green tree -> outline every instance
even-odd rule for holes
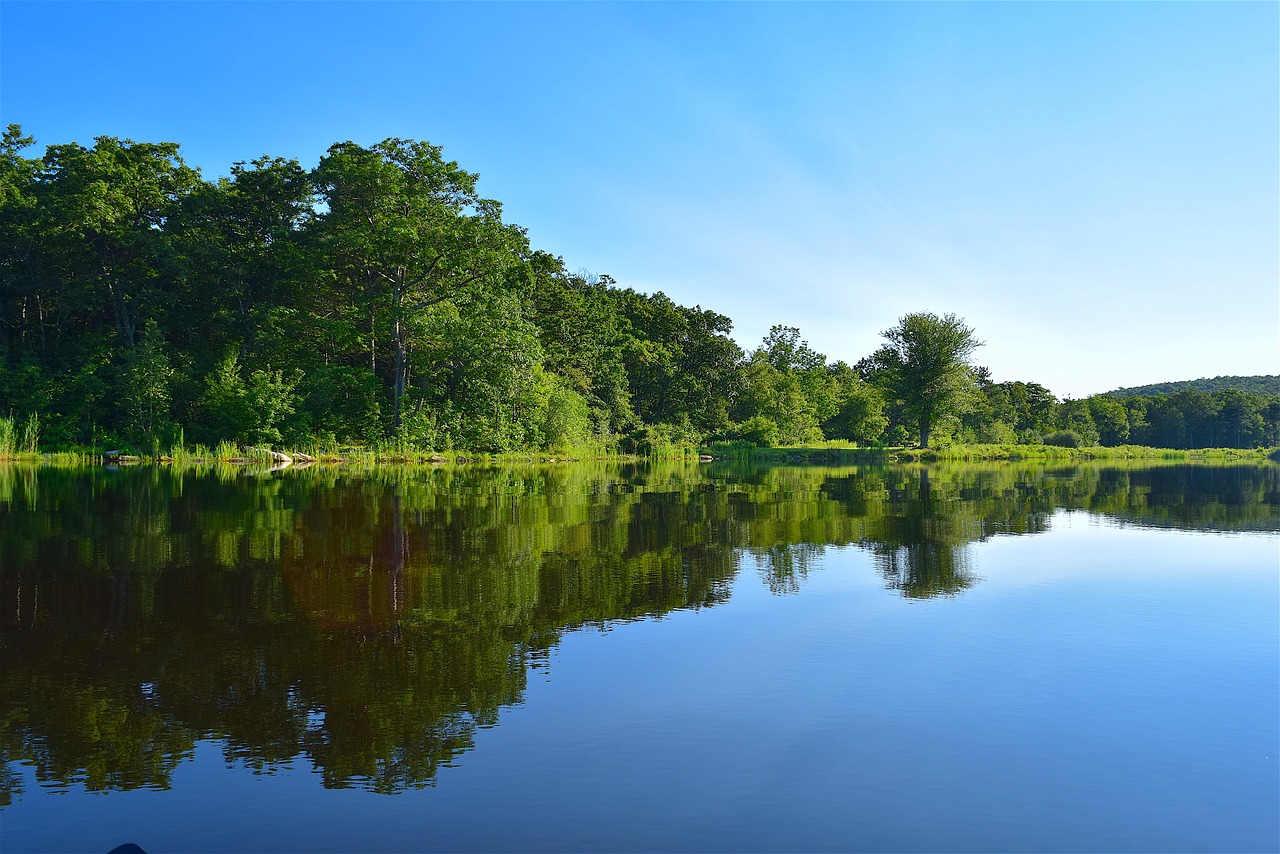
[[[514,289],[521,293],[526,312],[537,326],[544,355],[543,365],[547,370],[564,379],[568,386],[587,401],[591,418],[600,434],[610,436],[626,432],[635,425],[636,417],[630,397],[624,351],[630,340],[610,289],[612,278],[588,273],[567,273],[561,259],[542,252],[533,252],[521,267],[514,271]]]
[[[34,139],[23,134],[20,125],[10,124],[0,139],[0,357],[16,354],[26,342],[21,339],[31,332],[39,332],[41,350],[45,345],[43,314],[40,304],[37,270],[41,240],[37,230],[38,215],[36,187],[42,166],[40,159],[24,157],[21,152],[34,144]],[[38,319],[39,323],[34,329],[25,321],[29,317]]]
[[[64,294],[64,299],[106,309],[119,342],[128,347],[135,346],[140,321],[161,316],[164,309],[164,292],[174,274],[165,227],[180,200],[200,185],[199,172],[183,163],[177,143],[141,143],[104,136],[96,138],[94,148],[87,149],[75,143],[50,146],[44,158],[42,206],[52,221],[47,232],[53,248],[69,265],[75,281],[86,290]]]
[[[542,355],[535,326],[524,316],[521,304],[513,294],[491,293],[483,299],[453,302],[413,319],[408,340],[413,346],[412,353],[421,355],[419,369],[408,378],[411,405],[405,416],[412,414],[416,443],[429,448],[459,447],[476,450],[507,451],[541,444],[548,390],[542,382]]]
[[[354,297],[354,307],[368,317],[370,367],[377,369],[379,340],[389,340],[393,431],[399,433],[410,372],[410,328],[415,318],[432,307],[501,282],[504,271],[515,262],[526,243],[521,229],[502,224],[500,204],[476,193],[477,176],[442,158],[441,148],[424,142],[388,139],[368,149],[351,142],[334,144],[313,172],[325,209],[317,223],[317,232],[335,272]]]
[[[300,377],[296,370],[287,375],[284,371],[267,369],[252,370],[246,378],[233,351],[227,355],[206,378],[204,395],[201,400],[206,437],[211,442],[225,439],[253,443],[259,442],[278,443],[283,439],[279,426],[295,409],[294,389]]]
[[[827,370],[836,408],[834,413],[821,424],[823,433],[827,438],[848,440],[863,445],[876,444],[882,440],[887,421],[884,412],[884,401],[878,388],[863,381],[855,369],[841,361],[829,366]]]
[[[1210,394],[1193,388],[1185,388],[1171,395],[1169,400],[1182,414],[1185,426],[1187,448],[1212,447],[1217,444],[1216,430],[1218,415],[1218,403]]]
[[[1086,400],[1076,400],[1067,397],[1060,405],[1060,422],[1063,429],[1073,434],[1079,439],[1079,446],[1095,446],[1099,444],[1099,432],[1091,414],[1091,408]]]
[[[627,289],[612,291],[616,311],[622,315],[625,332],[624,359],[634,409],[641,420],[649,424],[689,425],[696,433],[716,432],[729,425],[729,411],[737,391],[742,350],[729,336],[733,323],[728,317],[700,307],[682,307],[660,292],[649,296]]]
[[[813,350],[801,337],[798,328],[775,325],[743,366],[743,389],[735,413],[744,424],[759,415],[777,427],[777,441],[785,445],[819,442],[825,439],[821,424],[838,413],[839,406],[832,378],[827,369],[825,356]],[[748,431],[763,435],[757,426]],[[740,428],[736,434],[743,437]]]
[[[1261,443],[1265,431],[1262,410],[1266,402],[1266,398],[1235,389],[1225,389],[1212,394],[1217,409],[1220,426],[1218,433],[1225,445],[1238,448],[1255,447]]]
[[[202,343],[220,356],[233,343],[244,360],[256,349],[258,329],[267,313],[276,307],[300,305],[298,289],[305,278],[313,292],[324,288],[306,265],[307,253],[301,243],[302,228],[313,217],[314,194],[308,174],[295,160],[265,157],[232,165],[230,178],[203,184],[182,201],[170,227],[176,252],[181,255],[185,269],[175,324],[192,344]],[[190,323],[198,317],[206,322]]]
[[[1127,443],[1130,439],[1129,415],[1124,404],[1116,398],[1105,395],[1096,395],[1085,400],[1097,430],[1100,444],[1104,446],[1117,446]]]
[[[1147,445],[1166,448],[1182,448],[1187,447],[1188,434],[1185,416],[1172,397],[1166,394],[1159,394],[1146,399],[1144,418],[1149,422],[1145,432]]]
[[[122,410],[122,420],[130,434],[129,438],[149,444],[170,428],[171,385],[174,373],[168,354],[168,349],[158,324],[152,322],[147,325],[141,334],[138,346],[126,351],[121,360],[121,379],[119,383],[119,400]]]
[[[967,409],[976,385],[968,357],[983,343],[975,337],[974,331],[953,314],[939,316],[926,311],[902,316],[897,326],[882,333],[888,342],[873,356],[886,392],[902,406],[906,416],[917,430],[921,447],[928,448],[932,429],[944,417],[958,415]]]

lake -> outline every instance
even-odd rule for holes
[[[583,464],[518,467],[226,469],[0,467],[0,847],[5,851],[104,851],[129,840],[149,851],[1274,851],[1280,849],[1280,468],[1272,465],[882,466]]]

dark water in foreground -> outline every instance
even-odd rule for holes
[[[581,466],[554,468],[193,473],[0,469],[0,851],[103,851],[129,840],[152,852],[203,850],[1268,851],[1280,849],[1280,470],[1272,466],[854,468]]]

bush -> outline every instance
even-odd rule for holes
[[[1082,439],[1075,431],[1069,430],[1060,430],[1052,433],[1044,438],[1043,444],[1060,447],[1077,448],[1084,446]]]
[[[282,437],[278,427],[282,420],[294,411],[294,390],[302,375],[296,369],[288,377],[280,370],[253,370],[246,379],[235,355],[231,353],[222,360],[206,378],[204,394],[200,402],[206,415],[211,440],[229,439],[250,444],[282,442]]]
[[[726,439],[750,443],[758,447],[776,447],[780,440],[780,431],[778,425],[770,418],[760,415],[756,415],[732,427],[727,433]]]
[[[621,439],[619,444],[621,452],[650,457],[685,456],[696,454],[699,437],[686,425],[659,424],[640,427],[630,432]]]
[[[566,453],[572,449],[584,447],[592,442],[594,429],[589,406],[585,398],[560,377],[551,373],[547,379],[547,393],[546,410],[542,426],[543,444],[546,450],[555,453]]]

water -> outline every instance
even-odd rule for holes
[[[105,851],[127,840],[148,850],[1271,851],[1280,846],[1280,470],[1272,466],[849,468],[712,466],[582,466],[282,473],[0,469],[0,750],[0,847],[5,851]]]

